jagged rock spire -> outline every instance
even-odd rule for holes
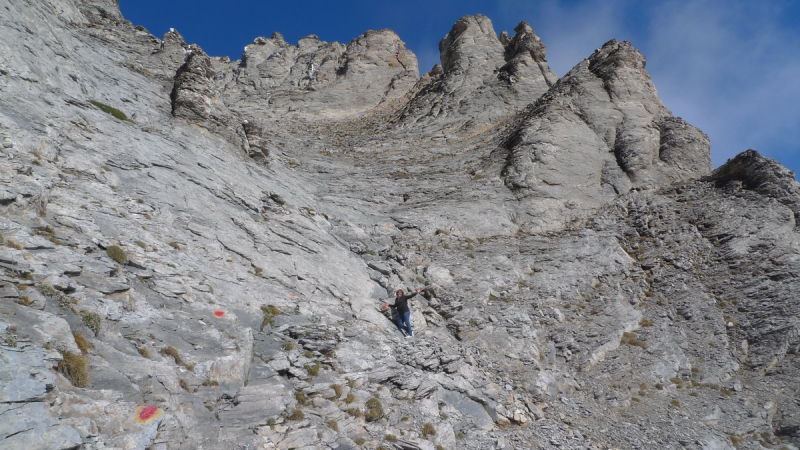
[[[380,104],[403,97],[418,80],[417,57],[406,48],[402,40],[391,30],[369,30],[346,45],[337,42],[327,43],[312,35],[300,39],[297,46],[290,44],[277,32],[270,38],[259,37],[244,49],[240,66],[232,77],[233,82],[228,83],[226,96],[231,107],[262,107],[267,103],[273,113],[282,115],[288,112],[342,116],[363,112]]]
[[[541,199],[531,203],[534,228],[541,226],[547,228],[571,216],[584,214],[613,197],[634,188],[647,188],[700,177],[712,169],[707,136],[681,119],[673,117],[661,101],[645,69],[645,58],[629,43],[612,40],[570,71],[530,109],[526,119],[507,142],[508,155],[503,173],[507,185],[522,198]]]
[[[509,39],[506,33],[498,39],[490,19],[481,15],[460,18],[439,44],[442,65],[436,67],[420,81],[415,89],[415,95],[401,112],[400,121],[406,125],[418,124],[433,129],[442,129],[464,127],[471,129],[483,129],[533,102],[557,80],[557,76],[550,70],[545,58],[545,46],[530,26],[523,22],[515,30],[517,34]]]
[[[743,188],[757,192],[763,195],[777,200],[791,209],[795,217],[795,226],[800,223],[800,185],[797,181],[795,172],[788,169],[776,161],[762,156],[757,150],[749,149],[731,159],[708,175],[704,180],[713,181],[720,187],[735,183],[739,183]]]

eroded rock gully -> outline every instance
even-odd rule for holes
[[[248,45],[240,62],[209,56],[173,29],[160,39],[124,20],[114,1],[56,0],[29,2],[1,1],[0,6],[0,180],[0,448],[39,448],[518,449],[533,448],[798,448],[798,385],[800,362],[798,187],[794,174],[751,149],[712,172],[707,136],[663,107],[645,69],[645,58],[627,42],[609,41],[559,80],[547,66],[544,45],[528,23],[498,37],[486,16],[461,18],[440,43],[443,64],[419,79],[415,57],[392,31],[369,31],[348,44],[326,43],[311,35],[292,46],[277,33]],[[397,288],[426,288],[412,302],[414,338],[407,340],[379,309]]]

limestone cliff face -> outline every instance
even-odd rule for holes
[[[521,124],[504,146],[508,153],[503,171],[506,185],[526,201],[527,213],[533,217],[534,226],[549,227],[563,222],[564,217],[579,216],[632,189],[650,188],[700,177],[712,170],[709,139],[702,132],[679,118],[673,117],[660,100],[645,68],[645,58],[628,42],[610,41],[588,58],[580,63],[561,79],[527,111]]]
[[[416,56],[408,50],[398,36],[391,30],[367,31],[346,45],[321,41],[314,35],[300,39],[297,46],[287,43],[278,32],[269,39],[260,37],[245,48],[240,66],[228,64],[220,78],[229,79],[225,91],[230,103],[245,111],[255,108],[270,108],[266,115],[283,115],[299,110],[306,114],[311,113],[327,116],[344,117],[359,113],[403,96],[413,86],[418,76]]]
[[[547,67],[544,45],[526,22],[497,38],[488,17],[464,17],[442,40],[442,64],[418,80],[415,57],[391,30],[369,31],[345,45],[309,37],[290,45],[277,33],[247,45],[241,61],[212,57],[173,30],[159,38],[123,19],[114,0],[0,1],[0,294],[0,447],[32,449],[360,448],[451,449],[570,448],[795,448],[800,444],[798,394],[800,313],[798,303],[800,186],[790,171],[750,149],[712,172],[706,135],[665,109],[644,68],[645,58],[628,43],[611,41],[558,80]],[[407,340],[380,309],[398,288],[425,290],[411,301],[414,338]]]

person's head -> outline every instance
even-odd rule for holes
[[[404,291],[402,289],[398,289],[396,292],[396,296],[399,297],[403,296],[404,295]]]

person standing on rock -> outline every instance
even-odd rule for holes
[[[417,289],[417,291],[407,295],[404,295],[404,291],[401,289],[397,289],[396,294],[395,303],[391,307],[397,309],[397,325],[401,330],[405,330],[407,334],[406,338],[411,338],[413,335],[410,320],[410,310],[408,306],[408,300],[413,297],[422,292],[422,289]]]

